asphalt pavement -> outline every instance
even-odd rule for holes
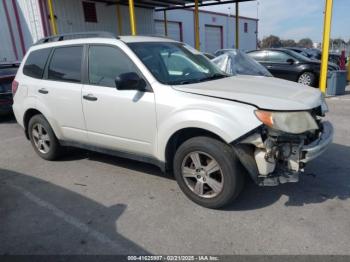
[[[172,177],[162,174],[160,170],[150,165],[81,150],[71,150],[59,161],[51,162],[40,159],[24,136],[23,131],[12,118],[1,119],[0,127],[0,254],[344,254],[350,255],[350,94],[342,97],[328,98],[330,112],[327,118],[335,125],[335,135],[334,142],[324,155],[310,163],[299,183],[282,185],[277,187],[259,187],[248,181],[242,194],[233,204],[224,210],[211,210],[198,206],[185,197]]]

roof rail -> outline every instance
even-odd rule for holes
[[[94,38],[98,37],[103,38],[112,38],[119,39],[119,37],[111,33],[102,31],[92,31],[90,32],[83,32],[71,33],[56,35],[51,36],[43,38],[37,41],[34,45],[42,44],[46,43],[62,41],[75,39],[88,38]]]

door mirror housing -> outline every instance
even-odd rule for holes
[[[288,58],[286,62],[291,65],[295,63],[296,61],[294,59],[290,58],[289,59]]]
[[[115,82],[116,88],[119,90],[129,90],[146,91],[146,87],[147,85],[144,79],[140,77],[137,73],[133,72],[128,72],[130,73],[123,73],[116,77]]]

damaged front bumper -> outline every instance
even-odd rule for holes
[[[321,155],[328,147],[332,142],[334,130],[330,122],[325,121],[319,124],[320,129],[309,133],[297,135],[292,135],[262,127],[258,129],[243,140],[232,145],[238,157],[249,173],[252,178],[258,185],[265,186],[274,186],[281,183],[294,182],[298,182],[300,173],[304,171],[305,164]]]

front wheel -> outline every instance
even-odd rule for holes
[[[243,185],[243,169],[232,148],[228,145],[215,139],[207,137],[195,137],[184,142],[178,149],[174,158],[174,173],[177,181],[181,189],[191,200],[200,205],[209,208],[220,208],[232,202],[240,193]]]
[[[304,72],[304,73],[300,75],[298,79],[298,83],[309,86],[313,86],[315,85],[316,77],[313,73],[309,72]]]

